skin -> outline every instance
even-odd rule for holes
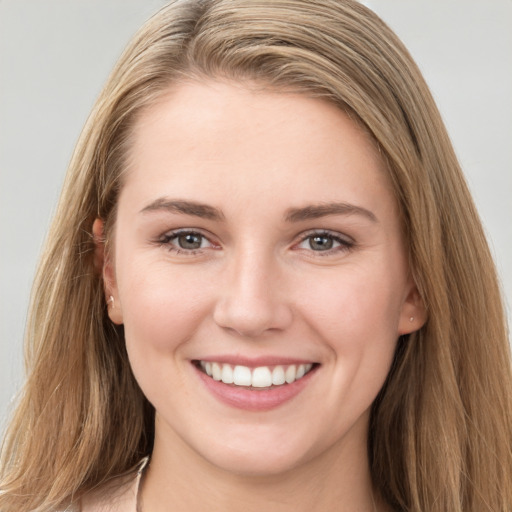
[[[424,321],[424,311],[409,271],[397,208],[384,164],[371,138],[339,109],[320,100],[282,92],[256,90],[249,85],[214,81],[176,85],[157,103],[144,112],[136,124],[130,160],[120,197],[112,255],[103,260],[106,297],[115,297],[108,311],[113,322],[124,323],[127,349],[136,379],[156,410],[155,451],[141,491],[144,511],[174,510],[247,511],[374,511],[366,445],[370,408],[389,371],[398,336],[418,329]],[[192,360],[214,359],[221,353],[252,358],[263,356],[294,358],[317,363],[317,368],[298,396],[269,411],[247,411],[222,403],[204,385]],[[370,212],[348,211],[291,221],[284,219],[290,209],[344,202]],[[223,212],[221,220],[154,207],[170,199],[203,203]],[[178,228],[200,233],[201,249],[176,251],[181,240],[164,235]],[[330,250],[320,250],[310,237],[319,231]],[[96,220],[95,234],[101,236],[103,222]],[[377,509],[386,509],[375,497]]]

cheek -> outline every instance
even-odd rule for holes
[[[323,282],[309,283],[309,294],[301,309],[306,312],[305,317],[311,329],[320,335],[321,342],[328,347],[331,355],[334,386],[329,390],[333,408],[341,400],[350,401],[355,410],[369,406],[384,383],[392,362],[398,338],[398,327],[403,291],[400,285],[404,278],[391,271],[392,267],[358,267],[354,266]]]
[[[187,342],[194,338],[208,310],[208,288],[201,285],[201,274],[194,275],[179,268],[174,268],[170,265],[140,260],[125,267],[127,279],[120,275],[119,292],[123,314],[125,339],[129,360],[136,379],[147,398],[158,408],[179,409],[181,401],[191,400],[187,383],[187,376],[181,360],[187,359]],[[179,394],[174,393],[177,387],[181,390]]]
[[[337,340],[340,344],[356,342],[360,344],[379,337],[383,340],[398,338],[398,327],[403,293],[400,284],[402,278],[393,279],[393,272],[377,272],[371,268],[353,266],[341,270],[337,274],[326,276],[305,284],[301,309],[307,312],[308,319],[331,340]],[[364,333],[371,334],[361,341],[360,337]]]
[[[129,349],[136,345],[141,345],[144,350],[149,349],[163,353],[173,350],[194,333],[208,308],[210,288],[205,282],[201,272],[187,272],[184,266],[175,266],[160,262],[141,261],[133,261],[125,267],[126,272],[119,277],[119,290],[127,345]]]

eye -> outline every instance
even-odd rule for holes
[[[310,248],[314,250],[320,251],[324,251],[332,249],[335,243],[335,242],[332,236],[320,235],[316,235],[308,238],[308,243]]]
[[[348,250],[354,246],[354,242],[347,237],[345,238],[341,235],[323,231],[321,232],[314,232],[304,236],[296,248],[329,254],[335,252]]]
[[[192,250],[201,248],[203,244],[204,238],[202,235],[195,233],[183,233],[176,236],[175,239],[180,248]]]
[[[163,245],[167,246],[170,251],[178,253],[188,253],[193,254],[203,249],[214,246],[203,234],[196,231],[188,230],[181,230],[179,231],[175,231],[169,232],[162,236],[159,242]]]

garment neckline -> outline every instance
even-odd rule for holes
[[[145,471],[149,465],[150,456],[146,456],[139,464],[137,472],[135,487],[136,491],[135,498],[135,512],[142,512],[141,501],[141,487]]]

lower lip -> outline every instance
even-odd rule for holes
[[[269,389],[261,390],[252,390],[245,388],[226,384],[220,381],[216,381],[194,366],[196,372],[208,390],[218,399],[222,402],[232,407],[250,411],[266,411],[277,408],[291,400],[301,392],[308,384],[317,368],[314,368],[300,379],[290,384],[286,384]]]

